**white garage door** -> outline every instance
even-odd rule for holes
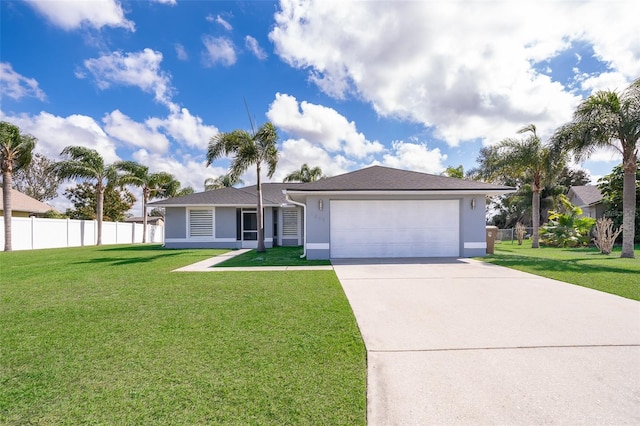
[[[453,200],[332,200],[330,206],[330,238],[331,258],[396,257],[459,257],[459,201]]]

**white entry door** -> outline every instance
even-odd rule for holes
[[[460,225],[458,200],[332,200],[330,204],[330,246],[332,258],[399,257],[456,257],[460,255]]]

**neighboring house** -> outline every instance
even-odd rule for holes
[[[147,225],[163,226],[164,224],[164,218],[159,216],[148,216],[147,219]],[[125,222],[143,224],[144,222],[144,218],[142,217],[129,217],[125,219]]]
[[[585,185],[583,186],[571,186],[568,192],[567,197],[572,204],[582,209],[584,217],[599,218],[603,217],[606,209],[606,207],[603,202],[603,197],[598,187],[593,185]]]
[[[297,183],[266,183],[262,185],[264,202],[265,246],[282,245],[303,245],[308,259],[383,257],[469,257],[486,255],[485,212],[486,196],[513,192],[515,188],[377,166],[367,168],[305,184]],[[176,248],[235,248],[256,246],[257,226],[255,216],[256,186],[244,188],[226,188],[149,203],[165,208],[165,246]]]
[[[12,217],[28,217],[32,216],[41,217],[47,212],[54,209],[50,206],[16,190],[12,189],[11,191]],[[0,216],[4,216],[3,194],[3,190],[0,186]]]

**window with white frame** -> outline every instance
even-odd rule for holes
[[[283,211],[282,237],[298,237],[298,211],[295,209],[288,209]]]
[[[214,233],[213,210],[197,209],[189,210],[189,237],[213,237]]]

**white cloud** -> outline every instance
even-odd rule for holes
[[[177,2],[176,0],[150,0],[153,2],[164,4],[172,6],[174,6],[178,3]]]
[[[223,37],[214,37],[210,35],[205,35],[202,39],[206,49],[203,53],[203,59],[206,66],[211,67],[219,63],[225,66],[231,66],[237,61],[236,54],[232,41],[230,39]]]
[[[104,131],[93,118],[83,115],[76,114],[65,117],[57,116],[43,111],[37,115],[22,114],[9,117],[0,111],[0,118],[19,126],[22,131],[35,136],[38,140],[35,151],[41,153],[54,160],[58,160],[61,152],[68,145],[78,145],[97,150],[102,156],[107,164],[120,160],[116,151],[116,144]]]
[[[581,88],[586,91],[592,93],[601,90],[616,90],[620,92],[624,90],[629,84],[626,78],[618,72],[605,72],[597,75],[580,74],[576,76],[576,80],[580,82]]]
[[[299,170],[302,165],[306,163],[311,167],[320,167],[325,176],[333,176],[347,172],[357,164],[353,161],[349,160],[342,155],[336,155],[332,156],[325,150],[316,144],[311,143],[303,139],[289,139],[281,143],[281,145],[277,170],[272,181],[281,182],[285,176],[294,171]]]
[[[132,158],[139,163],[148,165],[151,173],[166,172],[171,174],[180,181],[182,187],[192,186],[196,192],[204,191],[204,179],[211,177],[216,177],[227,173],[226,168],[215,166],[206,167],[206,163],[203,156],[194,157],[187,154],[184,154],[177,158],[172,155],[167,156],[155,153],[150,153],[143,149],[133,152]]]
[[[153,93],[156,101],[172,109],[177,108],[171,101],[172,91],[170,74],[161,70],[160,65],[164,55],[146,47],[143,51],[126,53],[116,51],[98,58],[85,60],[84,65],[93,75],[99,88],[106,89],[114,84],[137,87],[146,92]],[[77,73],[78,78],[83,76]]]
[[[105,26],[112,27],[120,27],[131,31],[135,31],[135,26],[133,22],[126,19],[123,10],[119,1],[115,0],[69,1],[58,1],[26,0],[32,7],[42,14],[51,22],[55,25],[68,31],[87,26],[99,29]]]
[[[616,28],[635,28],[638,9],[635,0],[621,0],[613,8],[609,2],[587,1],[577,3],[555,2],[480,2],[474,1],[444,2],[355,2],[282,0],[270,37],[279,56],[292,66],[309,72],[309,79],[327,94],[337,98],[352,96],[370,102],[379,115],[416,122],[434,128],[434,134],[454,146],[465,140],[484,139],[487,144],[500,139],[526,124],[535,122],[541,134],[550,134],[556,127],[569,119],[580,98],[561,84],[536,71],[536,64],[555,57],[577,41],[592,45],[598,59],[611,67],[605,83],[628,82],[636,77],[640,64],[640,42],[627,31],[611,31],[610,22],[616,22]],[[584,89],[603,87],[605,76],[591,76],[583,80]]]
[[[262,48],[254,37],[247,35],[245,38],[245,47],[255,55],[258,59],[263,60],[267,58],[267,54]]]
[[[438,174],[442,172],[445,168],[443,162],[447,160],[447,155],[441,153],[440,148],[430,150],[425,143],[410,143],[402,141],[394,141],[392,144],[391,152],[384,154],[381,164],[390,167],[427,173]]]
[[[117,109],[109,114],[106,114],[103,120],[105,124],[104,130],[111,136],[129,145],[148,149],[154,152],[162,153],[166,152],[170,144],[168,139],[162,134],[150,127],[142,123],[136,122]]]
[[[188,60],[188,53],[187,53],[185,48],[182,44],[178,43],[177,43],[173,46],[175,47],[176,55],[178,59],[184,61]]]
[[[357,131],[355,123],[349,121],[333,109],[321,105],[313,104],[304,101],[300,103],[293,96],[277,93],[276,98],[270,106],[267,116],[274,125],[290,135],[295,139],[304,139],[309,142],[317,145],[330,152],[343,152],[346,156],[361,159],[372,154],[382,152],[385,148],[380,142],[367,140],[363,134]]]
[[[39,84],[35,79],[25,77],[13,70],[13,69],[10,63],[0,62],[0,92],[3,96],[7,96],[13,99],[18,100],[24,97],[34,97],[42,101],[46,99],[45,93],[39,88]]]
[[[225,30],[230,31],[233,29],[232,25],[219,15],[217,15],[215,19],[215,22],[221,25]]]
[[[191,147],[206,150],[210,138],[219,132],[215,126],[205,125],[199,116],[193,116],[186,107],[180,110],[171,112],[169,116],[165,119],[153,118],[146,120],[146,125],[155,131],[162,129],[171,136],[174,140]]]

